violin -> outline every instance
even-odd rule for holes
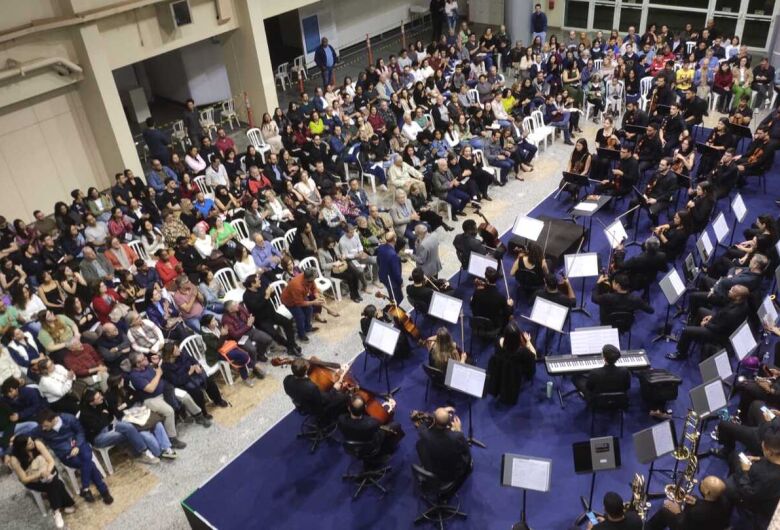
[[[392,317],[399,327],[416,341],[419,343],[422,341],[422,335],[420,331],[416,326],[412,318],[397,304],[393,300],[383,311],[389,316]],[[389,299],[384,293],[376,292],[375,294],[378,298]]]
[[[342,391],[347,393],[351,396],[358,396],[364,401],[366,413],[383,425],[389,423],[393,417],[393,412],[389,412],[380,402],[378,398],[380,394],[361,386],[357,379],[348,372],[341,375],[337,374],[342,365],[320,360],[314,356],[307,360],[309,364],[308,378],[316,385],[321,392],[328,392],[338,381],[342,381]],[[296,358],[284,357],[276,357],[271,359],[272,366],[280,366],[292,364]]]

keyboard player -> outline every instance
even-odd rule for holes
[[[574,377],[573,382],[579,393],[586,401],[590,401],[593,396],[597,394],[619,392],[627,392],[631,385],[631,377],[630,372],[626,367],[615,366],[621,356],[620,350],[615,345],[607,344],[602,347],[602,354],[605,364],[603,367],[597,368],[591,371],[587,374],[581,374]]]

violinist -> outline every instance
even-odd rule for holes
[[[709,221],[713,209],[715,205],[715,199],[713,186],[708,181],[702,181],[697,184],[695,188],[688,192],[693,196],[687,201],[686,207],[690,215],[691,232],[700,233],[705,228]]]
[[[495,282],[498,278],[498,273],[494,267],[487,267],[485,270],[485,276],[484,281],[475,281],[476,287],[470,301],[470,304],[473,316],[482,317],[488,319],[492,324],[493,329],[503,329],[509,321],[512,316],[514,305],[514,301],[509,297],[499,292]]]
[[[671,104],[668,116],[663,119],[659,134],[663,148],[663,153],[667,156],[671,154],[678,144],[680,135],[686,128],[685,123],[679,106],[676,102]]]
[[[375,319],[385,323],[391,324],[398,327],[392,317],[388,315],[386,311],[378,308],[372,304],[368,304],[363,310],[361,315],[360,324],[361,330],[364,336],[367,336],[372,320]],[[407,358],[411,356],[411,350],[410,345],[404,334],[397,342],[394,354],[394,357]]]
[[[611,278],[603,273],[598,279],[591,296],[591,300],[598,305],[601,325],[610,325],[611,317],[614,313],[634,313],[637,309],[649,314],[654,313],[654,309],[640,297],[630,292],[630,281],[628,275],[624,273],[618,273]]]
[[[754,133],[754,139],[749,146],[745,155],[736,157],[739,162],[737,166],[739,173],[740,183],[746,176],[755,175],[763,175],[772,166],[774,159],[774,153],[776,148],[772,142],[770,142],[769,127],[761,124]]]
[[[656,280],[658,273],[667,271],[668,267],[667,260],[665,254],[660,251],[660,242],[656,236],[649,236],[642,245],[643,251],[639,254],[629,259],[626,259],[626,252],[622,243],[617,246],[614,251],[614,260],[616,272],[622,272],[627,274],[629,278],[630,288],[633,291],[645,289]]]
[[[557,304],[572,308],[576,306],[576,297],[574,291],[567,277],[563,277],[560,282],[555,274],[549,273],[544,276],[544,286],[536,291],[535,298],[540,297]]]
[[[696,88],[692,86],[684,91],[684,97],[682,102],[683,116],[687,128],[690,132],[694,126],[702,124],[704,115],[707,114],[707,102],[696,95]]]
[[[659,119],[658,113],[657,109],[658,105],[666,106],[670,106],[676,101],[676,95],[667,82],[667,78],[660,75],[655,78],[655,87],[650,101],[649,112],[651,119]]]
[[[687,209],[676,212],[669,223],[658,226],[652,229],[653,234],[659,239],[661,251],[666,255],[666,259],[670,262],[674,262],[681,255],[684,250],[691,232],[691,215]]]
[[[726,149],[734,147],[735,143],[734,138],[728,128],[729,120],[724,117],[719,119],[705,143],[708,146],[715,150],[715,152],[705,151],[702,155],[699,162],[699,168],[697,172],[698,175],[707,175],[718,162]]]
[[[468,359],[468,354],[458,347],[447,328],[441,326],[437,331],[435,336],[431,336],[426,340],[429,350],[429,359],[428,364],[438,370],[445,371],[449,360],[452,359],[459,362],[466,362]]]
[[[634,157],[639,161],[639,171],[641,177],[647,169],[651,169],[656,167],[663,155],[661,142],[659,137],[657,124],[651,123],[647,125],[646,134],[637,141],[634,151]]]
[[[433,421],[430,427],[420,427],[418,431],[420,437],[416,445],[417,452],[422,466],[443,483],[453,483],[452,491],[456,491],[472,471],[472,460],[470,446],[462,431],[461,422],[452,407],[437,408],[433,415]]]
[[[297,357],[291,364],[292,373],[286,376],[283,382],[285,392],[302,412],[320,417],[325,421],[329,421],[338,417],[345,410],[347,396],[340,392],[342,388],[342,379],[346,371],[345,367],[337,372],[338,378],[331,388],[323,392],[308,376],[310,365],[309,361]]]
[[[650,180],[645,189],[643,196],[634,198],[629,205],[629,210],[639,205],[646,207],[653,224],[658,224],[658,216],[661,211],[665,210],[670,203],[674,192],[678,188],[676,176],[671,170],[672,158],[665,158],[660,161],[657,171]],[[635,211],[630,211],[626,217],[628,224],[632,222]]]
[[[463,268],[467,270],[471,252],[483,255],[488,255],[488,249],[478,237],[478,229],[476,221],[467,218],[462,224],[462,228],[463,232],[455,237],[453,241],[457,256]],[[494,249],[493,257],[498,257],[495,253],[499,249]]]
[[[374,448],[378,448],[377,459],[388,456],[396,450],[400,441],[404,436],[404,431],[397,422],[391,422],[383,425],[375,418],[367,414],[365,401],[359,395],[353,395],[347,405],[347,411],[338,417],[338,427],[345,440],[357,442],[371,442]],[[394,413],[396,402],[391,397],[381,405],[390,413]]]
[[[421,267],[415,267],[412,271],[411,276],[412,284],[408,286],[406,290],[409,298],[423,305],[427,308],[429,305],[434,292],[438,292],[446,294],[450,294],[452,291],[451,287],[446,280],[428,278]]]
[[[567,172],[579,175],[586,176],[590,174],[592,156],[588,148],[587,140],[583,138],[579,138],[576,142],[568,163]],[[562,179],[559,184],[560,189],[567,192],[572,200],[576,200],[579,196],[580,192],[580,186],[574,183]]]
[[[614,150],[619,149],[620,142],[616,134],[613,119],[606,115],[603,120],[603,127],[597,131],[595,140],[598,148],[603,149],[609,149]],[[610,168],[611,162],[609,159],[604,159],[597,155],[593,155],[591,175],[594,179],[602,179],[606,178]]]
[[[621,197],[629,193],[639,180],[639,163],[636,158],[632,156],[631,149],[625,145],[620,146],[620,159],[617,168],[611,170],[613,176],[612,180],[603,179],[595,188],[595,194],[609,194]]]
[[[521,247],[510,271],[510,275],[514,277],[518,286],[518,295],[522,293],[526,298],[530,298],[544,283],[544,278],[550,271],[547,265],[542,247],[537,242],[529,241],[526,247]]]
[[[695,160],[695,155],[692,138],[686,134],[681,140],[678,147],[674,151],[672,157],[672,171],[678,175],[689,176],[692,170]]]
[[[739,176],[739,172],[736,160],[736,152],[734,148],[728,148],[723,153],[717,166],[710,171],[706,178],[708,183],[712,186],[715,200],[728,196],[731,191],[738,181]]]
[[[647,113],[643,110],[640,107],[636,101],[626,101],[626,111],[623,117],[622,126],[624,128],[619,131],[618,135],[630,142],[635,142],[638,140],[637,133],[629,132],[625,130],[627,125],[631,125],[644,127],[648,125],[649,119]]]
[[[750,96],[744,94],[740,97],[736,106],[729,111],[729,122],[736,125],[748,126],[753,116],[753,112],[749,104]]]

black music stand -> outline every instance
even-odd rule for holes
[[[736,147],[737,152],[739,153],[741,144],[745,140],[752,140],[753,134],[749,127],[737,124],[729,123],[728,125],[728,129],[732,134],[733,136],[737,138]]]
[[[731,228],[731,236],[729,242],[729,247],[733,242],[734,236],[736,232],[737,224],[743,221],[747,212],[747,208],[741,195],[741,193],[737,193],[731,203],[731,209],[735,216]]]
[[[579,202],[569,211],[573,218],[581,217],[584,219],[588,219],[588,224],[587,231],[585,235],[586,239],[586,245],[585,250],[588,251],[590,242],[590,235],[592,228],[593,216],[603,207],[611,201],[613,196],[604,194],[595,199],[586,199]],[[585,228],[585,222],[583,219],[583,228]]]
[[[673,421],[667,420],[651,427],[640,431],[633,435],[634,446],[638,461],[643,464],[650,464],[647,480],[645,493],[648,498],[657,498],[665,496],[665,493],[650,494],[650,485],[654,473],[660,473],[675,481],[678,473],[679,463],[675,458],[674,469],[655,469],[655,461],[664,456],[671,454],[676,448],[676,440],[675,427]]]
[[[697,142],[696,147],[697,151],[703,156],[709,156],[718,155],[718,156],[722,155],[723,151],[715,148],[705,143]]]
[[[588,501],[582,495],[580,499],[584,509],[583,513],[578,516],[575,524],[579,526],[587,517],[587,513],[592,510],[596,476],[596,472],[617,469],[621,466],[620,439],[613,436],[592,438],[588,441],[574,443],[572,447],[575,472],[579,474],[590,473],[591,479]]]
[[[471,447],[475,445],[482,448],[486,448],[485,444],[474,437],[473,433],[472,398],[480,399],[484,396],[486,379],[487,375],[485,370],[478,367],[459,362],[449,358],[446,370],[444,384],[449,388],[469,396],[468,403],[468,432],[467,441]]]
[[[597,151],[598,156],[606,160],[615,161],[620,161],[620,151],[616,149],[602,148],[598,148]]]
[[[579,251],[573,255],[565,255],[564,258],[567,279],[581,278],[580,302],[578,306],[571,309],[571,312],[580,312],[587,315],[590,319],[591,315],[585,306],[585,285],[588,277],[598,276],[599,272],[598,253],[581,253]]]
[[[526,518],[526,499],[528,490],[543,492],[548,492],[550,489],[552,460],[548,459],[505,453],[502,458],[501,475],[501,486],[519,488],[523,491],[522,502],[521,520],[512,526],[512,530],[531,530]]]
[[[685,258],[683,262],[683,274],[686,284],[686,289],[681,298],[683,302],[677,305],[677,310],[671,318],[675,319],[687,312],[684,306],[684,300],[688,293],[688,289],[692,288],[695,286],[700,270],[697,266],[693,253],[691,251]]]
[[[570,186],[578,186],[580,189],[588,187],[589,181],[587,175],[582,175],[565,171],[562,172],[563,178],[563,182],[553,198],[557,199],[558,195],[566,188]],[[579,193],[576,199],[579,200]]]
[[[672,335],[672,329],[669,320],[671,307],[676,304],[686,289],[685,285],[676,269],[672,268],[661,280],[659,284],[668,302],[664,324],[664,326],[658,335],[652,339],[653,343],[663,340],[676,342],[677,338]]]
[[[389,359],[393,357],[401,332],[391,324],[386,323],[374,318],[371,322],[365,338],[365,347],[373,349],[384,357],[380,370],[384,368],[386,383],[386,397],[391,398],[400,390],[400,386],[392,388],[389,379],[389,373],[388,369]]]
[[[633,124],[629,124],[624,127],[624,131],[631,133],[641,136],[646,134],[647,128],[646,126],[635,125]]]
[[[641,192],[637,187],[632,185],[632,190],[637,196],[639,202],[637,206],[639,210],[636,214],[636,218],[634,224],[634,239],[626,244],[625,247],[634,246],[640,246],[641,244],[638,240],[638,234],[640,221],[642,212],[644,209],[648,209],[650,205],[648,203],[644,193]]]

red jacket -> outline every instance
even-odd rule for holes
[[[82,343],[82,351],[69,351],[65,356],[63,361],[66,368],[74,373],[78,377],[87,377],[90,375],[89,370],[98,366],[104,365],[103,359],[90,344]]]
[[[169,256],[168,262],[162,262],[161,260],[157,260],[155,268],[163,284],[166,285],[177,277],[180,273],[178,269],[179,261],[173,256]]]
[[[106,293],[111,300],[111,302],[107,301],[104,297],[97,295],[92,299],[92,306],[96,315],[101,323],[104,324],[110,321],[109,314],[116,303],[121,301],[121,299],[117,292],[113,288],[108,288]]]
[[[247,321],[250,316],[249,312],[243,304],[239,304],[239,308],[237,314],[233,314],[226,312],[222,315],[221,323],[228,328],[228,337],[233,340],[237,341],[249,332],[251,328],[247,323]]]
[[[731,70],[729,70],[725,73],[719,68],[714,76],[713,85],[728,91],[732,89],[731,88],[733,83],[733,76]]]

